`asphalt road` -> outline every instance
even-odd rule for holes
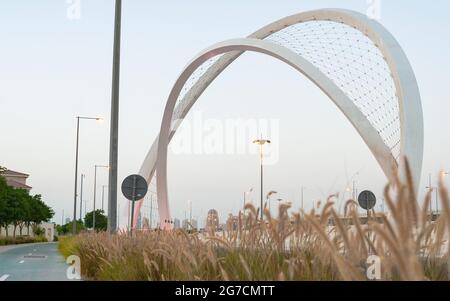
[[[42,244],[34,244],[14,246],[0,247],[0,281],[67,281],[66,272],[68,266],[65,262],[64,257],[60,255],[57,248],[59,244],[55,243],[46,243]]]

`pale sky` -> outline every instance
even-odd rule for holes
[[[94,164],[108,164],[110,95],[114,4],[111,0],[81,0],[80,19],[68,18],[66,0],[1,0],[0,5],[0,166],[30,174],[29,183],[56,212],[55,221],[60,223],[63,209],[66,217],[72,216],[75,145],[75,116],[101,116],[107,118],[103,126],[90,121],[82,121],[81,128],[79,171],[86,174],[84,195],[92,207]],[[281,198],[292,201],[295,209],[300,206],[300,187],[305,186],[305,208],[311,208],[313,202],[335,192],[343,192],[353,174],[359,171],[356,181],[359,190],[371,189],[380,197],[386,180],[372,155],[355,130],[329,99],[305,78],[291,68],[276,60],[259,54],[246,54],[237,61],[212,84],[196,104],[188,120],[200,113],[204,120],[271,119],[279,121],[279,162],[266,168],[265,189],[278,191]],[[226,39],[244,37],[267,24],[288,15],[319,8],[340,7],[366,12],[368,5],[366,0],[332,1],[251,0],[243,1],[165,1],[125,0],[123,6],[122,57],[119,160],[119,184],[125,176],[137,172],[159,129],[165,102],[175,80],[188,61],[206,47]],[[446,1],[403,0],[393,1],[383,0],[381,8],[381,22],[397,39],[404,49],[415,71],[422,97],[425,125],[425,149],[423,175],[420,190],[424,192],[429,173],[437,174],[441,168],[450,170],[450,138],[448,132],[450,62],[448,56],[450,49],[450,4]],[[173,217],[183,218],[188,199],[193,201],[193,216],[203,219],[209,209],[216,208],[223,219],[229,211],[236,213],[242,205],[243,193],[253,187],[252,200],[259,200],[259,177],[258,156],[253,153],[228,155],[176,154],[169,154],[169,188]],[[107,185],[107,170],[99,170],[97,200],[101,199],[101,185]],[[123,206],[125,202],[120,194],[119,201]]]

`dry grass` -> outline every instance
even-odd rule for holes
[[[367,258],[372,254],[379,256],[381,260],[382,280],[449,280],[448,260],[450,255],[447,243],[450,231],[450,203],[447,191],[441,182],[440,190],[442,214],[435,222],[431,222],[428,211],[431,195],[427,195],[422,209],[418,207],[410,175],[406,184],[396,181],[385,188],[385,199],[389,209],[389,216],[382,216],[383,224],[371,220],[367,226],[360,223],[354,201],[349,201],[346,206],[346,222],[339,217],[333,206],[333,196],[329,198],[320,214],[313,211],[309,213],[300,212],[288,217],[287,206],[280,205],[278,217],[273,217],[265,210],[265,223],[259,223],[257,210],[251,205],[246,205],[246,219],[240,216],[237,230],[228,230],[222,233],[188,234],[181,230],[138,233],[131,237],[125,235],[85,234],[60,241],[65,255],[76,254],[81,257],[82,273],[86,279],[105,280],[366,280]]]

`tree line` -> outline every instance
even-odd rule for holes
[[[20,237],[23,235],[23,229],[27,228],[27,235],[30,235],[30,227],[34,229],[36,234],[39,232],[38,225],[44,222],[49,222],[54,215],[54,211],[42,201],[41,195],[30,195],[28,191],[23,189],[16,189],[8,185],[5,178],[1,174],[5,169],[0,167],[0,229],[5,228],[6,236],[9,236],[8,228],[11,224],[14,228],[13,233],[13,238],[15,236],[17,228],[19,228]]]
[[[93,229],[93,220],[94,212],[92,211],[85,214],[84,221],[80,219],[76,221],[76,234],[84,231],[87,229]],[[95,231],[107,231],[107,217],[103,210],[97,209],[95,212],[95,221],[96,219],[95,227]],[[73,221],[71,221],[63,225],[56,225],[56,229],[59,235],[65,235],[71,233],[73,228]]]

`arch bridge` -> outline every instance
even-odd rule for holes
[[[260,29],[246,38],[232,39],[215,44],[199,53],[180,74],[171,91],[166,104],[159,135],[154,141],[143,163],[139,172],[150,183],[156,179],[158,210],[161,228],[171,228],[171,218],[167,182],[167,156],[168,146],[182,121],[205,90],[222,72],[242,54],[247,51],[265,54],[286,63],[309,79],[330,98],[354,127],[368,147],[388,179],[391,180],[399,172],[402,177],[404,158],[409,160],[416,189],[419,184],[422,166],[424,133],[421,100],[415,76],[409,61],[396,39],[379,23],[358,12],[340,9],[322,9],[297,14],[283,18]],[[142,205],[142,199],[137,205],[136,219]]]

